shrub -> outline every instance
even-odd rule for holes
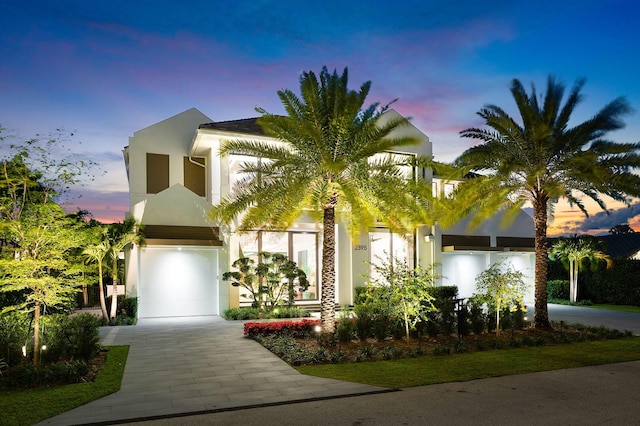
[[[310,312],[306,309],[295,306],[283,306],[270,310],[248,307],[231,308],[224,311],[222,316],[226,319],[231,320],[267,319],[286,318],[304,318],[310,316]]]
[[[468,301],[467,305],[469,312],[468,320],[471,330],[475,334],[482,334],[486,327],[488,320],[484,312],[483,303],[480,299],[476,297],[471,297]]]
[[[86,361],[79,360],[73,361],[64,361],[43,366],[36,366],[29,364],[19,365],[8,370],[5,376],[0,382],[1,387],[5,389],[28,388],[42,386],[81,383],[89,371],[89,367]]]
[[[0,357],[9,365],[14,365],[20,363],[22,359],[21,349],[24,344],[24,340],[29,328],[29,318],[26,313],[18,312],[9,312],[0,316]]]
[[[125,314],[121,316],[132,318],[137,318],[138,298],[136,297],[128,297],[124,295],[118,295],[118,305],[120,312]]]
[[[569,300],[569,280],[558,279],[556,280],[549,280],[547,283],[547,294],[549,299],[564,299]]]
[[[260,322],[248,322],[244,324],[244,335],[250,337],[273,335],[275,334],[280,335],[301,336],[299,337],[308,336],[313,331],[314,327],[320,324],[320,320],[313,320],[303,319],[300,321],[282,321]]]
[[[355,336],[355,320],[348,318],[343,318],[337,323],[336,332],[336,336],[339,342],[348,342],[352,340]]]
[[[100,322],[96,316],[87,313],[72,316],[60,315],[54,315],[47,318],[50,328],[43,341],[47,346],[47,351],[43,354],[43,358],[50,362],[55,362],[61,359],[75,359],[90,360],[99,350],[99,332]]]

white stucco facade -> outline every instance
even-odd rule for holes
[[[288,247],[290,258],[308,268],[313,285],[296,303],[318,305],[320,292],[319,267],[322,234],[317,223],[303,218],[285,233],[256,232],[251,238],[235,233],[233,227],[208,222],[206,215],[210,207],[231,191],[237,163],[233,158],[219,156],[220,143],[227,139],[247,138],[278,143],[259,134],[252,119],[216,123],[196,109],[191,109],[134,133],[124,153],[130,185],[130,214],[152,235],[145,246],[136,248],[127,256],[127,294],[139,297],[139,317],[147,317],[220,314],[227,308],[239,305],[242,300],[237,289],[220,280],[221,274],[231,269],[232,261],[250,251]],[[485,222],[475,230],[469,230],[465,221],[444,232],[435,226],[418,228],[408,242],[389,233],[383,228],[376,228],[356,242],[351,241],[344,226],[336,225],[336,302],[345,305],[353,304],[354,288],[364,284],[372,261],[382,247],[391,247],[409,256],[412,262],[423,267],[433,266],[440,276],[436,285],[458,285],[460,297],[469,297],[473,293],[475,276],[494,262],[503,261],[523,271],[533,284],[533,254],[524,242],[533,241],[533,221],[523,213],[507,227],[501,226],[499,218]],[[160,154],[168,156],[168,186],[157,193],[147,194],[147,180],[154,178],[147,173],[147,154]],[[190,159],[197,157],[204,168],[205,193],[198,195],[185,186],[186,169]],[[413,126],[404,126],[402,133],[420,139],[420,145],[399,148],[396,154],[432,155],[432,143],[426,135]],[[478,236],[482,243],[476,246],[460,245],[463,236]],[[423,170],[423,174],[428,183],[433,177],[430,170]],[[389,111],[384,119],[397,115],[396,111]],[[533,301],[533,286],[527,301]],[[504,244],[517,242],[520,247]]]

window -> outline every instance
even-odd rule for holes
[[[413,166],[410,166],[413,155],[411,154],[406,154],[385,152],[373,155],[370,159],[370,163],[372,161],[377,162],[375,161],[383,162],[388,161],[396,165],[402,176],[406,179],[414,179],[416,175],[416,172]]]
[[[304,293],[297,295],[296,300],[317,300],[319,296],[318,289],[318,234],[313,232],[297,232],[293,231],[285,232],[261,231],[252,231],[240,235],[240,255],[244,257],[248,257],[257,262],[259,261],[258,254],[260,252],[280,253],[288,256],[291,260],[295,261],[299,268],[304,271],[310,284],[308,289]],[[241,298],[241,301],[248,302],[248,299]]]
[[[388,228],[377,228],[369,232],[370,258],[370,262],[369,275],[372,279],[376,279],[380,278],[373,267],[374,264],[379,266],[383,263],[396,260],[404,260],[410,268],[413,267],[414,240],[412,235],[408,235],[405,239],[401,235],[392,233]]]
[[[148,153],[146,155],[147,187],[147,194],[156,194],[168,188],[169,186],[169,155]]]
[[[183,161],[184,173],[184,186],[196,194],[202,197],[206,197],[206,177],[205,158],[199,157],[190,157],[185,156]]]

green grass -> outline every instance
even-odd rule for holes
[[[118,391],[120,387],[129,350],[129,346],[110,346],[106,361],[93,382],[53,387],[13,391],[0,391],[0,425],[31,425]]]
[[[429,356],[388,361],[364,362],[360,363],[311,365],[296,367],[298,371],[304,374],[397,389],[416,386],[450,382],[455,382],[517,374],[639,360],[640,356],[640,337],[628,338],[558,345],[499,350],[442,356]]]
[[[624,305],[597,304],[593,304],[591,305],[585,305],[584,307],[600,309],[606,310],[619,311],[625,312],[640,313],[640,306]]]

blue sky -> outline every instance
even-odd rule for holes
[[[458,138],[459,130],[482,124],[475,113],[486,103],[494,103],[515,114],[508,88],[513,77],[544,90],[546,76],[553,73],[570,87],[578,78],[586,77],[585,100],[575,112],[576,123],[587,118],[616,97],[625,95],[634,108],[640,111],[640,25],[640,7],[634,0],[520,1],[357,1],[186,1],[140,0],[28,2],[3,0],[0,17],[0,123],[10,133],[26,138],[60,128],[76,132],[73,140],[82,141],[77,151],[99,162],[107,172],[97,183],[83,188],[78,205],[101,219],[122,220],[128,204],[126,174],[120,152],[134,132],[194,106],[216,121],[255,116],[256,105],[276,113],[281,111],[276,91],[285,87],[296,91],[301,70],[319,71],[323,65],[340,70],[348,66],[353,89],[368,80],[372,80],[371,102],[398,99],[393,108],[413,118],[413,124],[431,137],[437,161],[451,161],[474,142]],[[628,220],[640,231],[639,208],[623,209],[610,216],[593,216],[586,221],[567,206],[560,204],[550,233],[595,232]],[[609,135],[614,141],[640,141],[639,111],[627,117],[627,129]]]

